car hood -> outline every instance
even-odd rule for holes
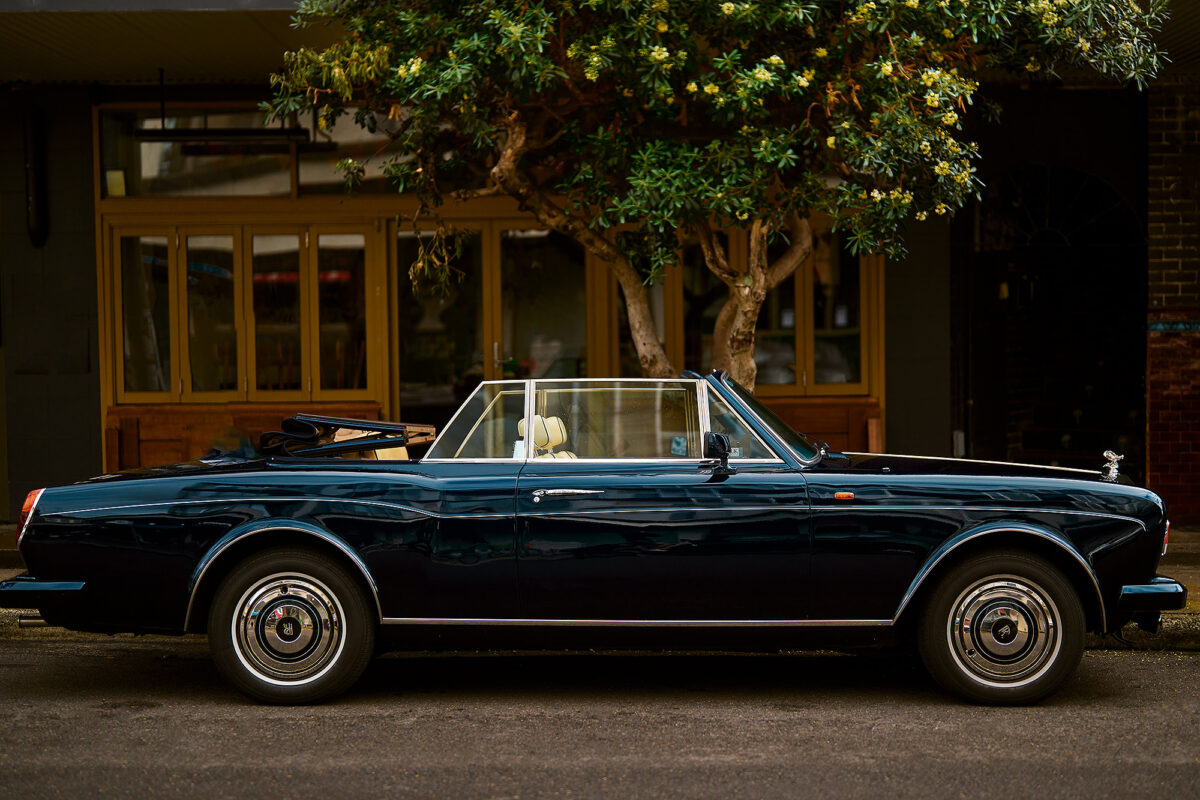
[[[856,471],[877,472],[885,471],[897,475],[944,475],[1014,477],[1035,477],[1101,481],[1102,474],[1100,470],[1086,470],[1024,464],[934,457],[860,453],[831,453],[822,466],[835,470],[851,469]],[[1129,483],[1128,479],[1121,475],[1120,483]],[[1103,462],[1099,456],[1096,461]]]

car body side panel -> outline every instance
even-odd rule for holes
[[[831,468],[807,471],[813,506],[813,563],[814,615],[869,615],[873,618],[892,618],[924,568],[950,543],[977,532],[1031,529],[1046,532],[1046,540],[1057,540],[1096,576],[1106,608],[1115,603],[1122,582],[1152,579],[1157,553],[1148,552],[1154,537],[1142,535],[1148,525],[1161,524],[1161,510],[1144,490],[1095,482],[1049,478],[976,475],[900,475]],[[871,591],[857,590],[865,582]]]
[[[208,558],[226,542],[252,530],[315,529],[327,532],[356,554],[374,578],[384,616],[460,616],[486,607],[501,615],[516,613],[513,497],[519,463],[379,466],[377,461],[322,463],[298,459],[269,462],[261,469],[162,477],[66,487],[48,492],[21,550],[32,573],[40,578],[82,580],[89,583],[78,626],[120,629],[181,630],[192,587]]]
[[[803,477],[783,465],[741,465],[734,474],[721,474],[698,463],[623,465],[559,461],[532,461],[521,474],[518,494],[519,570],[523,617],[562,619],[686,620],[691,619],[805,619],[808,601],[808,504]],[[571,491],[577,489],[591,493],[574,496],[547,495],[534,502],[534,491]]]

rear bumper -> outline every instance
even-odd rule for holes
[[[52,581],[40,580],[28,575],[22,575],[0,583],[0,608],[7,608],[53,610],[71,606],[79,601],[87,583],[79,581]]]
[[[1187,600],[1187,589],[1175,579],[1160,576],[1155,578],[1149,584],[1126,585],[1121,588],[1118,603],[1118,610],[1123,613],[1134,614],[1141,612],[1154,612],[1176,610],[1185,608]]]

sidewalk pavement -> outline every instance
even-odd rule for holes
[[[1127,649],[1130,645],[1140,650],[1200,650],[1200,527],[1171,529],[1168,553],[1160,562],[1159,573],[1177,579],[1188,588],[1188,604],[1183,611],[1165,613],[1163,628],[1158,634],[1149,634],[1131,625],[1122,630],[1122,639],[1088,635],[1087,647],[1093,649]],[[24,563],[15,548],[16,524],[0,524],[0,580],[6,580],[24,571]],[[0,609],[0,638],[13,635],[16,629],[16,613]]]

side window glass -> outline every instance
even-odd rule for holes
[[[426,458],[431,459],[461,459],[524,458],[525,444],[523,439],[525,395],[523,382],[482,384],[461,409],[432,447]]]
[[[700,457],[700,437],[695,386],[690,383],[599,382],[539,382],[534,418],[534,454],[536,458],[647,459],[691,459]],[[545,424],[545,433],[538,427]]]
[[[739,459],[775,458],[775,456],[758,438],[749,428],[715,392],[709,389],[709,403],[710,423],[712,432],[726,434],[730,439],[732,448],[730,458]]]

